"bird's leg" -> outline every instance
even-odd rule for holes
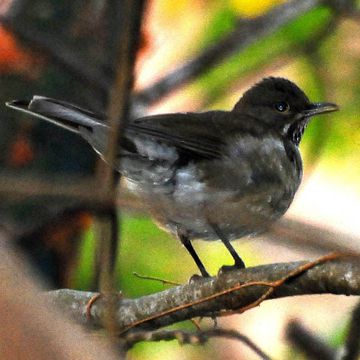
[[[198,267],[203,277],[210,277],[209,273],[206,270],[203,264],[192,245],[190,240],[188,236],[181,231],[178,231],[177,234],[181,242],[190,254]]]
[[[210,223],[210,225],[216,234],[225,246],[233,258],[235,262],[233,266],[222,266],[221,271],[231,270],[231,269],[235,268],[240,269],[245,268],[245,265],[243,261],[237,253],[233,246],[231,244],[229,240],[217,225],[215,224]]]

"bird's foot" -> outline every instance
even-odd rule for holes
[[[230,271],[236,270],[240,270],[245,268],[245,264],[241,261],[241,263],[236,263],[233,265],[224,265],[220,268],[218,272],[218,276],[219,276]]]
[[[195,274],[191,276],[189,280],[189,284],[195,283],[200,281],[204,279],[210,278],[210,275],[208,273],[201,275]]]

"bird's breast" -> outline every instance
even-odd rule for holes
[[[247,235],[253,235],[264,231],[267,226],[283,215],[290,205],[301,180],[301,159],[297,148],[287,144],[286,147],[282,140],[270,136],[262,139],[242,136],[234,139],[229,144],[222,158],[196,162],[192,162],[175,169],[172,178],[162,183],[142,183],[135,184],[135,191],[144,201],[158,222],[170,232],[175,233],[179,227],[186,230],[191,238],[217,239],[208,223],[216,223],[231,240]]]

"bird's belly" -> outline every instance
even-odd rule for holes
[[[216,224],[227,238],[233,240],[248,235],[252,236],[262,232],[282,215],[290,205],[296,190],[281,188],[273,189],[257,194],[242,195],[235,192],[221,190],[209,192],[203,184],[199,183],[189,187],[179,187],[172,192],[167,192],[155,187],[137,187],[136,192],[141,198],[160,227],[175,235],[179,229],[186,232],[191,239],[218,240],[218,238],[212,229],[211,224]]]

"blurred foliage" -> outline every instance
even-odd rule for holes
[[[266,38],[258,41],[243,51],[232,56],[226,61],[210,71],[202,77],[192,86],[196,87],[199,95],[203,97],[206,103],[214,103],[218,106],[217,100],[222,97],[229,98],[229,94],[225,92],[230,87],[238,83],[241,78],[250,73],[257,71],[266,66],[279,57],[291,56],[296,50],[296,48],[301,46],[312,38],[316,32],[323,30],[328,25],[330,18],[330,12],[328,8],[323,7],[317,8]],[[210,26],[211,31],[206,32],[205,38],[203,46],[218,39],[220,31],[213,30],[216,26],[220,26],[224,23],[215,18],[214,21]],[[221,13],[219,16],[228,16],[228,12]],[[234,12],[232,16],[236,19]]]
[[[236,12],[239,16],[250,17],[254,17],[259,16],[263,14],[272,9],[272,8],[285,2],[285,0],[261,0],[257,1],[241,0],[229,0],[229,4]]]

